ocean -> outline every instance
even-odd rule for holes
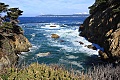
[[[71,69],[71,68],[75,70],[83,70],[87,68],[92,66],[101,61],[98,57],[98,50],[100,49],[94,50],[90,49],[85,46],[87,45],[91,45],[92,43],[86,40],[84,37],[80,36],[79,35],[80,32],[78,32],[79,27],[88,16],[82,15],[76,16],[72,16],[72,15],[70,16],[48,16],[30,17],[21,17],[19,18],[20,22],[19,25],[23,28],[24,32],[24,34],[28,39],[31,42],[32,46],[29,52],[22,52],[19,59],[19,65],[24,63],[26,64],[30,64],[34,62],[37,62],[41,64],[53,64],[64,65],[66,68]],[[60,36],[58,39],[51,38],[51,34],[56,34]],[[51,24],[55,24],[60,26],[55,28],[54,27],[50,28],[52,27],[45,26]],[[79,43],[80,41],[84,43],[85,44],[81,44]],[[47,55],[46,54],[47,52],[51,53]],[[36,56],[39,55],[41,56]]]

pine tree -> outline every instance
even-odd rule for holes
[[[5,12],[6,12],[9,6],[10,5],[5,5],[5,3],[1,3],[0,1],[0,13]]]
[[[8,22],[9,22],[15,25],[20,21],[17,20],[20,15],[22,15],[23,11],[19,10],[19,8],[7,8],[10,6],[5,4],[6,3],[1,3],[0,1],[0,27],[3,23]],[[2,13],[5,13],[5,16],[1,16]]]

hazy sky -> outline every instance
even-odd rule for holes
[[[87,12],[87,13],[89,12],[88,7],[93,4],[95,0],[0,0],[0,2],[3,2],[7,4],[11,7],[20,7],[18,8],[24,11],[23,16],[35,16],[43,14],[72,14],[79,13],[83,13]]]

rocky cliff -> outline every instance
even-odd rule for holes
[[[82,31],[80,35],[84,36],[85,37],[90,41],[94,43],[96,43],[100,45],[100,46],[104,48],[104,51],[99,51],[99,54],[103,60],[112,61],[120,61],[120,1],[118,0],[96,0],[94,4],[90,7],[89,6],[90,11],[90,15],[84,22],[80,27],[81,32]]]
[[[31,45],[27,38],[23,35],[23,31],[19,26],[15,25],[13,27],[13,24],[11,28],[10,26],[12,25],[1,25],[0,28],[0,69],[4,68],[5,67],[12,66],[10,65],[15,65],[17,62],[18,58],[17,54],[21,54],[19,53],[22,52],[29,51],[29,47],[31,47]]]

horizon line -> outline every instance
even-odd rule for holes
[[[38,17],[51,16],[80,16],[84,15],[87,16],[91,14],[87,13],[86,14],[84,13],[80,14],[42,14],[34,16],[33,15],[29,16],[31,15],[22,15],[19,17]]]

